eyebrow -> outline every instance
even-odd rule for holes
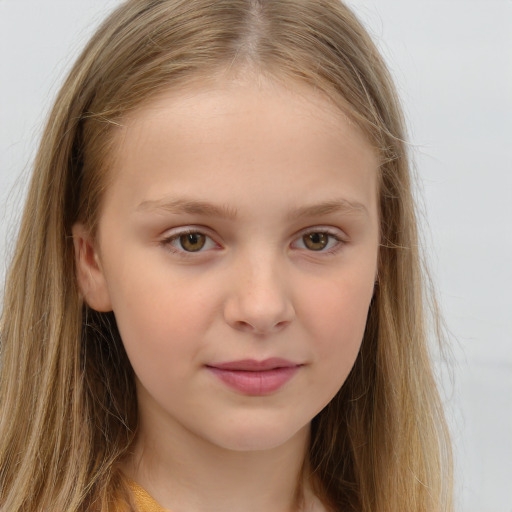
[[[189,214],[209,216],[232,219],[236,218],[237,210],[224,205],[218,206],[209,202],[189,199],[180,199],[164,198],[164,199],[144,201],[137,206],[137,211],[151,211],[160,210],[171,213],[178,214]]]
[[[165,198],[156,200],[147,200],[140,203],[136,209],[138,211],[157,211],[159,210],[175,214],[188,214],[226,218],[232,220],[236,218],[237,214],[237,209],[224,205],[217,205],[204,201],[182,198]],[[336,213],[368,215],[368,211],[364,204],[344,199],[335,199],[301,207],[294,209],[287,214],[287,219],[291,220],[309,217],[318,217]]]
[[[304,206],[292,211],[288,215],[289,219],[324,216],[335,213],[354,214],[362,214],[368,217],[369,213],[364,204],[359,202],[351,201],[344,199],[336,199],[332,200],[326,201],[320,203],[307,206]]]

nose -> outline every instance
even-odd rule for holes
[[[247,261],[237,266],[236,272],[231,275],[231,281],[229,285],[229,293],[224,306],[224,316],[227,323],[236,330],[260,335],[275,333],[283,329],[292,322],[295,316],[295,312],[286,274],[272,258],[265,258],[261,256]]]

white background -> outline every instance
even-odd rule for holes
[[[422,183],[428,227],[426,243],[452,345],[453,360],[441,368],[453,372],[454,381],[445,378],[445,396],[457,457],[456,490],[458,512],[512,512],[512,300],[509,293],[512,286],[512,79],[512,0],[349,0],[378,42],[395,76],[406,111],[414,157]],[[25,186],[45,116],[68,67],[93,30],[118,0],[0,0],[0,278],[2,282],[23,200]]]

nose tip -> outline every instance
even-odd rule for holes
[[[283,279],[278,278],[268,271],[257,276],[253,269],[251,273],[245,275],[245,279],[238,281],[237,285],[233,287],[225,305],[224,314],[226,322],[233,328],[239,331],[261,335],[279,332],[292,322],[295,313],[290,294],[287,290]]]

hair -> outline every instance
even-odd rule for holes
[[[186,86],[194,79],[205,79],[220,71],[242,74],[250,71],[280,82],[297,81],[320,91],[362,129],[379,154],[379,207],[381,238],[377,283],[360,352],[351,373],[333,400],[313,419],[308,460],[314,490],[330,511],[435,512],[452,510],[450,443],[428,351],[426,276],[418,248],[417,221],[403,118],[393,83],[375,44],[351,11],[337,0],[129,0],[116,9],[97,31],[73,67],[56,100],[40,144],[13,259],[7,277],[0,329],[0,510],[5,511],[107,511],[116,498],[127,494],[119,463],[128,454],[138,428],[133,372],[123,347],[113,314],[95,312],[85,304],[77,284],[71,226],[80,220],[95,234],[103,193],[108,185],[109,159],[117,127],[125,115],[169,88]]]

